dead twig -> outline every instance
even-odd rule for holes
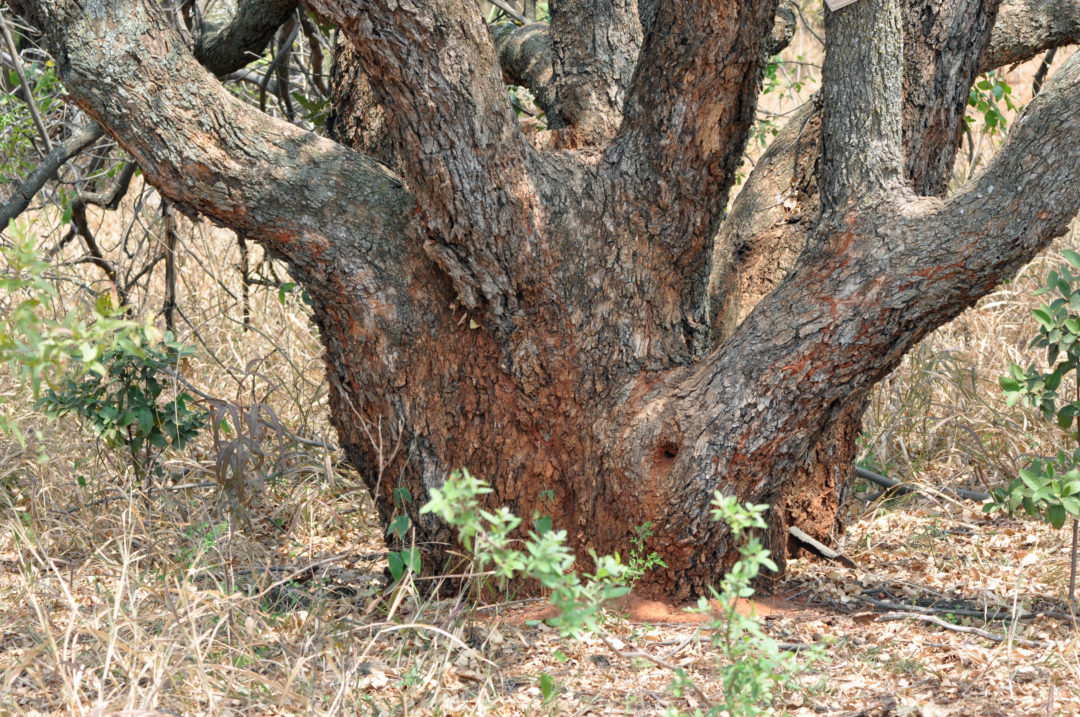
[[[877,621],[885,622],[908,619],[914,619],[933,624],[952,631],[972,634],[996,642],[1004,642],[1011,638],[1002,634],[990,632],[979,628],[953,624],[932,615],[907,612],[901,613],[887,613],[878,617]],[[1043,643],[1012,636],[1011,642],[1028,647],[1042,647]]]

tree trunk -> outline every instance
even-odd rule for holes
[[[496,46],[470,0],[414,5],[308,0],[306,7],[335,21],[351,44],[335,74],[334,143],[243,106],[200,68],[150,0],[104,0],[85,11],[71,0],[7,0],[42,28],[71,95],[131,153],[151,183],[184,210],[203,214],[263,243],[307,288],[326,350],[332,417],[348,457],[368,482],[384,525],[405,512],[429,569],[442,570],[457,548],[449,528],[418,509],[454,468],[464,466],[493,485],[489,506],[505,505],[525,519],[550,515],[585,563],[589,551],[625,551],[637,525],[653,523],[651,544],[669,566],[646,577],[643,589],[678,600],[702,594],[736,558],[727,529],[709,520],[709,500],[716,490],[772,505],[766,541],[782,570],[791,524],[822,540],[836,530],[836,489],[848,474],[866,396],[915,342],[990,290],[1063,230],[1080,205],[1080,58],[1069,62],[1032,104],[984,175],[947,201],[919,196],[914,187],[935,189],[950,165],[959,100],[945,112],[901,100],[905,18],[896,0],[864,0],[828,18],[829,46],[819,119],[804,112],[753,175],[728,221],[723,212],[750,129],[777,1],[706,2],[690,14],[676,3],[553,2],[555,41],[541,52],[554,71],[526,73],[556,84],[546,98],[563,107],[556,151],[542,151],[527,141],[507,103]],[[979,0],[942,2],[942,47],[929,60],[951,64],[961,54],[963,72],[930,72],[938,88],[955,101],[969,87],[997,5]],[[961,25],[948,18],[984,17],[982,37],[949,44]],[[934,161],[905,163],[903,148],[919,144]]]

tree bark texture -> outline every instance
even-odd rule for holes
[[[728,531],[707,517],[714,490],[771,505],[767,541],[781,567],[788,554],[789,525],[826,541],[835,527],[836,487],[847,475],[867,394],[916,341],[992,289],[1065,229],[1080,205],[1080,59],[1070,59],[1033,102],[985,173],[946,201],[931,195],[950,166],[959,111],[905,98],[928,77],[949,99],[963,96],[975,75],[997,8],[988,0],[953,0],[939,4],[868,0],[829,18],[829,57],[819,104],[797,114],[759,164],[726,220],[723,211],[750,129],[777,8],[776,1],[728,0],[700,4],[690,13],[676,3],[567,0],[553,6],[552,27],[526,30],[552,39],[538,51],[544,73],[509,55],[469,0],[390,4],[366,0],[305,0],[306,7],[337,24],[350,45],[335,78],[334,141],[301,131],[236,100],[203,68],[149,0],[7,0],[42,30],[71,96],[129,151],[165,198],[265,244],[307,287],[325,348],[333,419],[348,457],[367,479],[385,525],[400,511],[409,515],[426,565],[440,569],[455,542],[449,529],[418,509],[453,468],[465,466],[494,485],[490,500],[526,517],[549,514],[581,555],[627,549],[635,525],[654,523],[651,545],[669,565],[645,578],[644,589],[676,599],[703,593],[735,558]],[[551,84],[545,100],[568,141],[542,151],[525,139],[505,95],[504,70]],[[910,47],[928,58],[925,77],[904,77]],[[902,150],[918,143],[935,161],[906,161]],[[980,18],[980,37],[956,37],[969,18]],[[925,26],[934,29],[926,43],[904,41]]]

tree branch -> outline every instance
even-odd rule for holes
[[[393,5],[365,0],[346,2],[306,0],[309,7],[339,24],[350,40],[387,118],[389,132],[399,149],[404,176],[419,205],[418,217],[430,238],[428,252],[450,276],[466,305],[475,309],[485,300],[495,316],[506,318],[516,311],[517,291],[506,267],[518,264],[492,251],[494,245],[505,251],[531,250],[540,209],[530,198],[529,163],[533,152],[521,132],[508,100],[490,36],[473,0],[455,0],[435,5]],[[498,238],[494,241],[471,241],[475,237]],[[417,99],[418,88],[423,88],[424,99]]]
[[[1080,0],[1007,0],[1001,4],[989,46],[980,61],[980,73],[999,67],[1024,61],[1048,49],[1080,42]]]
[[[899,0],[864,0],[835,12],[826,12],[827,49],[822,72],[823,122],[822,131],[821,202],[824,211],[840,208],[853,198],[898,189],[902,173],[902,136],[901,109],[903,81],[903,28]]]
[[[640,55],[637,71],[627,92],[622,127],[604,156],[623,204],[630,208],[623,220],[641,225],[639,206],[643,200],[664,208],[662,223],[641,227],[638,232],[668,255],[673,276],[677,277],[683,305],[695,314],[704,292],[704,269],[709,249],[752,126],[765,58],[764,51],[777,6],[775,0],[736,0],[703,4],[688,12],[679,3],[660,3]]]
[[[325,277],[326,269],[315,260],[319,252],[346,249],[394,253],[402,215],[411,204],[399,181],[379,165],[329,141],[265,115],[235,98],[191,58],[183,41],[148,0],[106,0],[87,13],[73,0],[15,0],[16,8],[42,30],[49,50],[58,61],[59,76],[78,104],[112,133],[162,195],[189,211],[197,212],[264,242],[279,257],[287,259],[307,278]]]
[[[624,96],[635,68],[642,39],[637,0],[558,0],[552,2],[550,27],[553,49],[553,75],[559,113],[551,119],[550,126],[556,129],[566,125],[572,128],[582,144],[600,144],[610,139],[618,127]]]
[[[491,28],[500,64],[506,81],[528,88],[533,95],[538,105],[549,117],[557,115],[553,67],[553,53],[549,28],[546,23],[531,23],[521,26],[515,26],[509,23],[503,23]]]
[[[979,72],[979,61],[988,44],[1000,0],[906,0],[904,8],[905,33],[904,38],[903,144],[905,176],[917,194],[923,196],[942,196],[947,188],[961,135],[961,121],[967,110],[970,89]]]
[[[200,63],[216,76],[225,75],[245,67],[262,53],[278,28],[292,15],[297,6],[297,0],[239,0],[235,13],[228,23],[218,25],[204,24],[196,40],[193,53]]]
[[[56,146],[45,158],[42,162],[15,190],[8,200],[0,206],[0,228],[6,228],[9,222],[25,210],[34,196],[56,173],[63,164],[87,148],[103,135],[103,130],[96,122],[90,122],[62,143]]]

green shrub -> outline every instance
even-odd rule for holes
[[[652,567],[663,564],[656,552],[642,558],[644,542],[651,530],[649,523],[638,528],[630,566],[623,564],[618,556],[591,555],[595,572],[582,575],[572,569],[575,558],[567,546],[565,530],[531,531],[520,549],[510,536],[520,525],[522,520],[503,507],[491,512],[480,508],[480,496],[492,492],[488,485],[464,470],[454,471],[442,487],[430,490],[430,500],[420,511],[434,514],[457,529],[459,540],[471,556],[477,570],[504,582],[519,576],[538,581],[549,593],[550,602],[558,612],[547,621],[565,637],[580,638],[586,633],[598,633],[611,649],[613,644],[602,636],[604,602],[628,593],[631,583]],[[800,670],[792,653],[780,651],[778,644],[762,631],[757,619],[738,614],[735,600],[753,595],[752,582],[763,569],[777,569],[753,531],[766,527],[762,516],[769,506],[740,505],[736,500],[717,493],[713,501],[712,519],[728,523],[741,556],[712,595],[721,607],[716,613],[703,597],[696,609],[710,615],[707,627],[717,652],[723,697],[717,702],[709,701],[706,716],[772,714],[771,706],[779,689],[796,686],[795,677]],[[674,671],[672,689],[677,696],[691,689],[708,701],[701,687],[694,684],[683,670],[652,657],[652,661]],[[554,694],[554,684],[550,684],[544,698]],[[632,656],[649,658],[646,653],[635,652]]]

